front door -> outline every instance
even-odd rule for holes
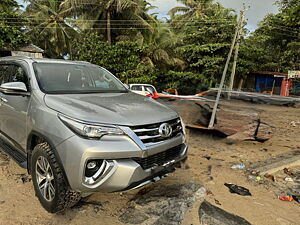
[[[0,114],[1,118],[0,127],[1,132],[16,144],[26,150],[27,132],[27,116],[30,96],[26,95],[22,95],[6,94],[2,92],[1,94],[0,107]],[[0,71],[5,70],[5,74],[0,82],[4,83],[11,82],[24,82],[28,90],[30,91],[29,82],[25,66],[20,63],[15,63],[11,64],[0,64]],[[0,79],[1,77],[1,71],[0,73]]]

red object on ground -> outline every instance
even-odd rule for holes
[[[294,200],[293,197],[293,196],[288,195],[286,196],[280,196],[279,199],[283,201],[290,201],[290,202]]]

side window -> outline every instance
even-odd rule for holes
[[[135,85],[131,87],[131,90],[138,91],[142,91],[142,86]]]
[[[24,70],[21,66],[17,65],[10,65],[11,69],[10,67],[9,80],[8,82],[21,82],[25,83],[25,84],[28,89],[29,85],[28,78]]]
[[[0,85],[4,83],[10,82],[9,81],[9,73],[10,65],[0,65]]]

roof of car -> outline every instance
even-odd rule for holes
[[[1,56],[0,61],[11,60],[21,60],[34,62],[41,63],[56,63],[73,64],[90,64],[90,63],[83,61],[74,61],[61,59],[57,59],[41,58],[33,58],[25,56],[9,56],[7,57],[2,57]]]

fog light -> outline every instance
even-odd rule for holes
[[[85,176],[87,177],[91,177],[95,175],[102,165],[103,161],[104,160],[91,160],[87,162],[85,170]]]
[[[87,164],[87,169],[90,169],[88,170],[93,169],[97,166],[97,162],[96,161],[92,161]]]

